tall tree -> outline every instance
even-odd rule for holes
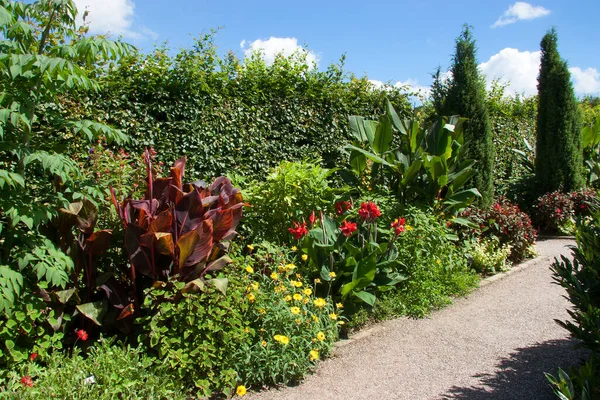
[[[582,187],[584,183],[582,171],[582,149],[580,133],[582,125],[580,112],[577,106],[567,64],[560,56],[557,47],[557,35],[554,28],[546,33],[541,42],[541,62],[538,80],[538,101],[536,153],[535,171],[537,184],[537,190],[540,194],[560,189],[566,192]]]
[[[456,41],[456,49],[450,70],[450,76],[446,83],[442,83],[442,75],[438,72],[434,75],[435,97],[434,105],[438,114],[445,115],[458,115],[468,118],[465,127],[466,157],[476,160],[475,170],[476,172],[473,178],[473,186],[477,188],[482,196],[480,205],[485,206],[490,204],[493,198],[494,191],[493,184],[494,150],[491,125],[486,104],[486,98],[485,79],[478,70],[475,41],[471,32],[471,27],[466,24]]]

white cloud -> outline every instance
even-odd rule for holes
[[[595,68],[590,67],[584,70],[578,67],[572,67],[568,70],[570,70],[573,82],[574,82],[574,88],[576,93],[587,94],[600,94],[600,72]]]
[[[509,85],[506,90],[506,94],[510,95],[518,93],[528,96],[537,94],[537,78],[539,73],[540,63],[540,51],[533,52],[527,51],[522,51],[512,48],[505,48],[498,53],[490,57],[489,61],[479,64],[480,71],[486,76],[488,86],[490,86],[492,81],[496,79],[503,83],[508,83]],[[583,70],[579,67],[571,67],[570,72],[576,95],[595,94],[600,93],[600,72],[595,68],[588,68]]]
[[[523,93],[528,96],[537,94],[537,76],[539,72],[540,58],[540,51],[533,52],[527,51],[520,52],[518,49],[510,48],[505,48],[498,53],[490,57],[489,61],[479,64],[480,71],[486,76],[488,87],[493,80],[497,79],[501,82],[510,84],[506,91],[507,94]]]
[[[401,81],[396,81],[395,83],[379,81],[380,80],[368,80],[374,87],[378,89],[393,88],[397,88],[401,89],[406,93],[415,98],[421,101],[425,100],[430,96],[431,92],[431,87],[427,86],[420,85],[417,80],[409,79],[403,82]]]
[[[541,6],[534,6],[525,2],[516,2],[505,11],[491,27],[494,28],[503,26],[514,23],[520,20],[531,20],[545,16],[551,13],[551,11]]]
[[[319,59],[315,53],[307,50],[300,46],[296,38],[286,38],[270,37],[269,39],[265,40],[258,39],[250,43],[245,40],[241,41],[240,46],[243,50],[246,57],[250,57],[255,52],[261,52],[266,64],[269,65],[273,63],[278,54],[288,57],[297,52],[302,53],[306,56],[306,61],[308,65],[318,65]]]
[[[122,35],[127,38],[140,39],[148,37],[155,40],[158,36],[155,32],[145,27],[134,28],[134,17],[135,6],[133,0],[74,0],[78,10],[78,22],[82,23],[83,14],[87,9],[88,15],[85,22],[89,22],[90,32],[100,34],[108,33],[118,35]]]

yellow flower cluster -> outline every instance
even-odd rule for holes
[[[310,361],[314,361],[319,359],[319,354],[318,350],[311,350],[309,353],[309,357]]]
[[[314,300],[314,304],[319,308],[321,308],[325,306],[326,304],[326,300],[322,298],[318,298]]]
[[[287,336],[281,335],[274,335],[274,339],[278,342],[279,342],[285,345],[289,344],[289,339]]]

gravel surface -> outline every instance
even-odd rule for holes
[[[585,354],[580,350],[575,350],[566,330],[555,324],[554,319],[566,319],[569,303],[563,298],[564,290],[552,282],[550,267],[554,257],[571,254],[566,246],[575,244],[573,240],[549,239],[537,241],[539,257],[527,263],[517,271],[482,287],[466,298],[457,299],[453,305],[432,314],[430,318],[417,320],[404,318],[385,322],[358,334],[336,348],[333,357],[321,363],[316,372],[298,386],[273,389],[247,396],[251,399],[320,399],[375,399],[379,400],[394,399],[555,399],[542,372],[556,373],[557,368],[575,365]]]

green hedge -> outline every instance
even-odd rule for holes
[[[309,67],[301,55],[277,58],[271,66],[258,57],[241,61],[231,54],[222,58],[217,55],[212,33],[195,42],[193,48],[181,50],[176,56],[170,56],[167,48],[159,48],[148,54],[138,54],[121,63],[103,78],[103,90],[100,97],[88,103],[89,112],[122,129],[132,138],[128,150],[138,152],[145,146],[154,147],[162,161],[167,165],[185,153],[192,175],[210,177],[233,171],[245,176],[260,178],[283,160],[322,159],[326,166],[336,166],[343,158],[339,149],[350,140],[347,118],[351,114],[368,115],[382,114],[385,96],[390,98],[397,110],[407,116],[411,109],[407,97],[394,88],[377,89],[365,78],[358,79],[343,72],[343,61],[322,71]]]

